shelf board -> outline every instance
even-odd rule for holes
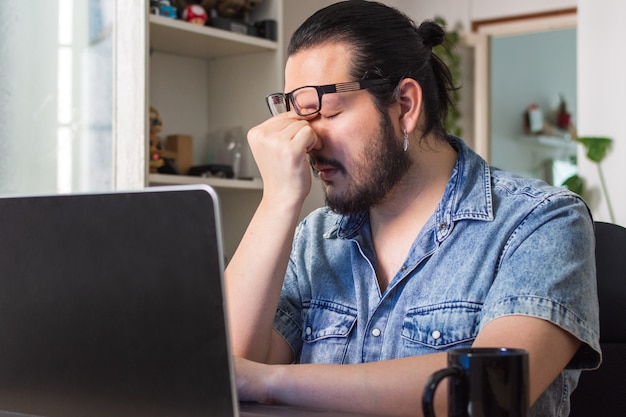
[[[576,151],[577,147],[577,142],[573,141],[568,138],[560,136],[544,135],[535,135],[534,137],[535,141],[541,145],[552,147],[567,149],[571,150]]]
[[[150,14],[149,19],[149,31],[150,47],[154,50],[184,56],[206,59],[240,55],[278,50],[277,42],[262,38],[251,36],[216,28],[188,23],[184,21]]]
[[[263,190],[263,185],[261,178],[255,178],[250,180],[236,179],[212,178],[208,178],[193,176],[162,174],[149,174],[149,182],[150,186],[165,185],[178,185],[205,184],[220,189],[256,190]]]

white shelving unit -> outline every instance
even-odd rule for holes
[[[265,120],[269,116],[263,99],[268,93],[282,90],[283,61],[281,37],[276,41],[206,26],[195,25],[179,20],[148,14],[148,38],[150,54],[147,61],[148,105],[156,108],[163,120],[163,129],[160,135],[163,139],[169,134],[183,134],[192,136],[194,151],[194,165],[210,164],[209,155],[219,148],[220,133],[226,129],[237,128],[244,134],[253,126]],[[263,184],[243,136],[244,154],[241,174],[252,179],[206,178],[182,175],[150,174],[145,177],[148,186],[204,184],[214,187],[220,199],[224,236],[225,255],[229,259],[236,248],[262,196]],[[253,21],[274,19],[281,25],[283,0],[269,0],[262,3],[252,14]]]
[[[262,38],[250,36],[215,28],[190,24],[183,21],[155,15],[149,15],[150,35],[150,47],[156,50],[173,54],[204,59],[214,59],[277,50],[278,46],[277,42]]]

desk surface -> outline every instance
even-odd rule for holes
[[[253,403],[240,403],[240,417],[376,417],[370,414],[351,413],[330,411],[319,409],[307,409],[298,407],[271,405],[265,405]]]

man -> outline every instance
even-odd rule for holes
[[[386,415],[420,415],[421,392],[428,377],[446,364],[446,351],[460,346],[521,347],[529,352],[531,415],[567,415],[570,396],[581,370],[599,365],[598,314],[595,278],[593,226],[586,206],[575,194],[490,168],[458,138],[447,136],[443,127],[452,88],[448,70],[432,53],[432,47],[443,41],[444,31],[431,21],[417,27],[399,11],[378,3],[353,0],[332,5],[314,14],[295,32],[289,47],[284,92],[267,97],[273,117],[249,131],[248,139],[264,181],[263,198],[226,272],[226,287],[239,395],[242,400],[292,404]],[[316,210],[297,226],[298,213],[312,185],[310,167],[323,183],[328,207]],[[446,411],[445,394],[436,398],[441,416]]]

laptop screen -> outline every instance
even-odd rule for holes
[[[233,392],[222,288],[223,264],[218,206],[214,191],[207,186],[189,188],[154,188],[144,191],[101,194],[0,198],[0,410],[47,416],[194,416],[201,415],[232,416],[237,406]]]

